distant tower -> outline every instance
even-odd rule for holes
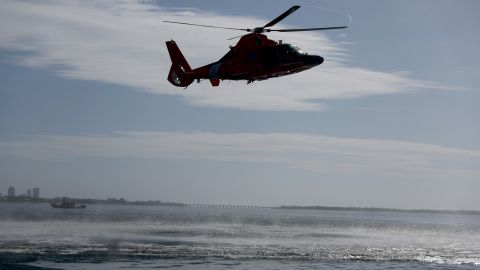
[[[26,195],[29,199],[30,197],[31,199],[32,195],[31,189],[28,189]]]
[[[39,197],[40,191],[39,187],[35,187],[37,188],[33,188],[33,197],[34,199],[38,199],[40,196]]]
[[[8,189],[8,197],[15,197],[15,188],[12,186],[11,185]]]

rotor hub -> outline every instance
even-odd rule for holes
[[[264,27],[256,27],[251,31],[254,33],[261,33],[265,32],[265,31]]]

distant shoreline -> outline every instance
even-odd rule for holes
[[[104,204],[127,205],[154,205],[177,206],[186,206],[182,203],[168,202],[163,202],[158,200],[138,201],[128,201],[122,198],[118,199],[114,198],[104,199],[83,199],[67,197],[43,198],[39,198],[19,197],[4,197],[6,196],[0,198],[0,202],[15,203],[23,203],[27,202],[32,203],[56,203],[60,202],[64,200],[73,201],[79,204]]]
[[[476,210],[443,210],[421,209],[403,209],[391,208],[369,207],[340,207],[318,206],[282,206],[278,207],[273,208],[285,209],[308,210],[320,210],[343,211],[351,211],[382,212],[405,213],[423,213],[444,214],[455,214],[476,215],[480,215],[480,211]]]
[[[420,213],[443,214],[453,214],[476,215],[480,215],[480,210],[443,210],[421,209],[404,209],[392,208],[370,207],[348,207],[326,206],[308,206],[286,205],[269,207],[261,206],[222,205],[218,204],[191,204],[171,202],[164,202],[159,200],[135,201],[128,201],[122,198],[118,199],[113,198],[107,199],[82,199],[65,197],[45,198],[41,198],[9,197],[0,197],[0,202],[15,203],[23,203],[27,202],[34,203],[52,203],[64,200],[70,200],[80,204],[96,204],[127,205],[150,206],[177,206],[190,207],[221,208],[266,208],[292,210],[315,210],[338,211],[376,212],[409,213]]]

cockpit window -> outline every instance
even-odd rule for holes
[[[297,46],[292,44],[287,45],[289,46],[289,49],[299,54],[307,54],[306,52],[301,49]]]

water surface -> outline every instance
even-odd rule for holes
[[[168,268],[197,269],[417,269],[480,269],[480,215],[348,211],[303,210],[259,208],[255,209],[219,208],[202,208],[171,206],[90,205],[85,209],[54,209],[46,204],[18,203],[0,203],[0,268],[29,267],[68,269]]]

